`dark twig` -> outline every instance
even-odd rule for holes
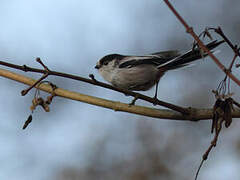
[[[232,49],[236,55],[240,57],[240,54],[239,49],[237,45],[234,46],[232,43],[226,36],[223,32],[221,28],[222,27],[217,27],[219,28],[211,28],[214,29],[215,32],[221,36]]]
[[[198,175],[203,164],[205,160],[203,159],[202,159],[197,171],[197,172],[195,176],[195,180],[197,180]]]
[[[240,104],[234,100],[233,99],[233,104],[237,106],[239,108],[240,108]]]
[[[228,69],[230,71],[231,71],[234,63],[238,55],[236,54],[234,54],[234,56],[230,65]]]
[[[237,54],[234,54],[234,56],[230,65],[228,69],[226,69],[226,71],[231,72],[232,70],[233,65],[237,57]],[[230,93],[230,79],[228,79],[228,84],[227,82],[228,89],[228,93]],[[225,77],[222,82],[224,82],[225,83],[225,87],[226,85],[226,81],[228,77],[227,73],[225,76]]]
[[[234,82],[240,86],[240,80],[230,72],[226,70],[225,66],[215,57],[203,43],[196,34],[193,30],[193,28],[189,26],[188,25],[186,22],[175,9],[168,0],[164,0],[164,1],[177,18],[183,25],[186,29],[187,33],[190,33],[195,40],[202,49],[204,51],[209,55],[221,70],[231,78]]]
[[[34,87],[39,83],[46,78],[48,78],[46,77],[50,74],[47,73],[45,74],[39,79],[31,86],[26,89],[21,91],[21,95],[24,96]]]
[[[210,145],[204,154],[203,154],[201,162],[198,168],[197,172],[195,176],[195,180],[197,180],[198,175],[205,160],[206,161],[208,157],[208,156],[212,149],[212,148],[216,146],[219,135],[222,128],[223,119],[222,118],[218,125],[216,123],[216,126],[220,126],[216,128],[216,132],[214,138],[211,143]]]
[[[94,76],[93,74],[89,74],[89,76],[93,81],[97,82],[97,81]]]
[[[185,108],[172,104],[149,97],[142,94],[130,91],[123,89],[118,88],[102,82],[98,81],[94,78],[95,79],[89,79],[78,76],[60,72],[58,72],[50,70],[48,71],[40,69],[34,68],[24,65],[22,66],[9,63],[2,61],[0,61],[0,65],[1,65],[24,71],[25,72],[32,72],[45,74],[57,76],[71,79],[80,81],[94,85],[102,87],[126,94],[133,97],[138,97],[138,99],[144,100],[153,104],[154,103],[156,103],[158,105],[163,106],[181,113],[186,115],[190,113],[189,109]]]
[[[50,71],[47,66],[43,63],[39,57],[38,58],[37,56],[36,61],[41,64],[46,71]]]
[[[234,53],[234,57],[229,68],[230,72],[232,69],[232,68],[237,56],[239,56],[240,58],[240,51],[239,53],[240,48],[236,45],[233,45],[233,44],[227,37],[223,32],[221,28],[222,27],[214,28],[210,27],[212,28],[206,28],[206,30],[205,31],[209,33],[207,34],[211,34],[207,31],[210,30],[212,30],[223,38],[224,40],[230,47],[233,51]]]
[[[45,72],[43,76],[39,79],[31,86],[26,89],[21,91],[21,95],[24,96],[34,87],[37,85],[43,80],[48,77],[49,73],[49,71],[50,71],[46,65],[44,65],[44,64],[39,57],[35,59],[37,60],[36,61],[42,65],[45,70]],[[23,67],[26,68],[26,66]]]

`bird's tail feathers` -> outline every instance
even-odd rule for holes
[[[165,63],[158,66],[159,69],[162,68],[169,70],[175,69],[189,65],[191,62],[205,57],[209,54],[205,53],[204,53],[198,48],[191,50],[173,59],[168,61]],[[206,47],[210,50],[212,50],[224,42],[225,42],[224,40],[220,41],[215,40],[207,44]],[[219,52],[218,50],[216,51],[210,51],[215,54],[215,53]]]

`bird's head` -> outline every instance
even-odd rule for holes
[[[117,54],[109,54],[100,59],[97,63],[95,67],[104,79],[109,82],[112,82],[112,78],[117,70],[118,70],[119,60],[121,60],[124,56]]]
[[[122,58],[124,56],[117,54],[110,54],[108,55],[107,55],[100,59],[97,63],[95,67],[96,69],[101,70],[103,68],[108,68],[106,67],[110,68],[115,66],[116,65],[116,61]]]

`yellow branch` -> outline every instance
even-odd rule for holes
[[[56,95],[62,97],[94,105],[98,106],[103,107],[117,111],[129,112],[130,113],[142,115],[150,117],[162,119],[183,120],[198,120],[211,119],[212,115],[212,109],[192,109],[191,114],[192,115],[186,116],[185,116],[177,112],[171,110],[152,108],[140,106],[135,106],[137,105],[130,106],[127,104],[119,102],[108,100],[101,98],[96,97],[82,94],[80,93],[67,90],[61,88],[57,88],[55,91]],[[7,70],[5,70],[0,68],[0,76],[31,86],[32,85],[37,81],[33,79]],[[52,92],[52,87],[49,85],[45,84],[41,84],[38,88],[43,91],[50,93]],[[234,111],[233,113],[233,117],[238,118],[236,117],[240,117],[240,111]]]

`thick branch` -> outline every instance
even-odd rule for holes
[[[33,72],[51,75],[58,76],[62,77],[76,80],[91,84],[109,89],[119,92],[123,93],[130,96],[136,97],[139,99],[144,100],[151,103],[158,105],[163,106],[181,113],[185,114],[189,114],[189,110],[187,108],[183,108],[179,106],[162,101],[161,101],[157,99],[146,96],[142,94],[126,90],[115,87],[105,83],[100,82],[94,79],[88,79],[78,76],[70,74],[59,72],[49,70],[45,70],[29,67],[25,65],[22,66],[9,63],[2,61],[0,61],[0,65],[6,66],[12,68],[24,71],[25,72]]]
[[[203,43],[196,34],[193,30],[193,28],[189,26],[186,22],[180,15],[176,10],[171,4],[168,0],[164,0],[167,5],[169,8],[174,14],[177,18],[183,25],[186,29],[187,33],[190,33],[195,40],[202,49],[203,50],[208,53],[208,54],[213,60],[222,71],[231,78],[234,82],[240,86],[240,80],[229,71],[227,71],[227,70],[221,62],[217,59],[215,55],[209,51],[209,50]]]
[[[147,116],[150,117],[162,119],[181,120],[185,121],[186,120],[194,121],[210,119],[212,118],[212,109],[190,109],[191,114],[189,115],[184,115],[175,111],[159,109],[140,106],[136,106],[134,105],[130,106],[127,104],[119,102],[113,101],[86,95],[75,92],[70,91],[59,88],[58,88],[54,91],[56,95],[57,96],[58,96],[78,101],[94,105],[103,107],[117,111],[129,112],[130,113]],[[34,84],[36,80],[30,78],[19,74],[8,71],[9,70],[0,69],[0,76],[2,76],[13,80],[30,86]],[[46,84],[42,84],[37,87],[41,90],[50,93],[52,93],[52,87]],[[240,111],[238,110],[239,111],[234,111],[232,115],[235,119],[240,117]]]

